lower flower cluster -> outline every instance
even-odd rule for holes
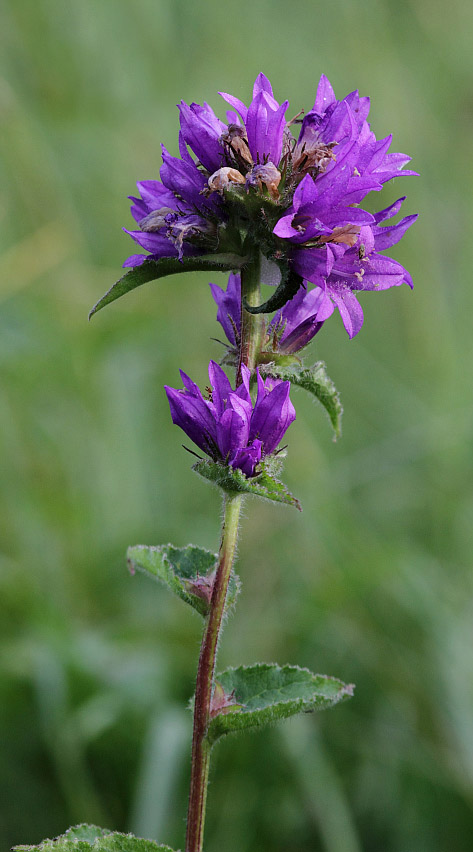
[[[257,395],[254,405],[250,393],[250,370],[243,364],[241,368],[241,384],[234,390],[222,368],[212,360],[209,366],[209,386],[206,397],[194,382],[181,370],[181,377],[185,388],[180,390],[166,386],[166,391],[174,424],[178,425],[198,447],[215,461],[223,463],[240,470],[248,477],[254,476],[262,459],[274,453],[289,426],[295,418],[295,410],[289,397],[290,382],[271,378],[263,379],[257,370]]]

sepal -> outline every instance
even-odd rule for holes
[[[115,283],[94,306],[89,313],[89,319],[102,308],[143,284],[169,275],[195,271],[225,272],[239,269],[247,262],[247,258],[231,253],[220,254],[185,257],[180,260],[175,257],[168,257],[157,260],[146,260],[139,266],[132,268]]]
[[[234,469],[227,465],[208,460],[204,460],[194,464],[192,469],[201,476],[218,486],[224,491],[231,494],[240,493],[248,493],[270,500],[294,506],[300,511],[302,510],[300,503],[283,484],[272,473],[271,461],[261,464],[261,472],[254,476],[248,478],[240,469]]]
[[[295,385],[304,389],[313,395],[324,407],[328,415],[334,431],[334,441],[341,436],[341,422],[343,411],[339,393],[327,373],[325,362],[319,361],[309,368],[300,363],[287,366],[275,362],[260,365],[260,373],[265,376],[270,375],[276,378],[290,381],[291,385]]]
[[[210,551],[191,545],[179,549],[170,544],[152,547],[143,545],[129,547],[127,553],[127,561],[131,571],[139,570],[150,575],[156,580],[165,584],[170,590],[205,617],[208,613],[214,578],[218,562],[218,556]],[[234,604],[240,588],[239,578],[232,572],[229,583],[226,604],[227,610]]]
[[[131,834],[124,834],[115,832],[92,825],[81,824],[67,830],[65,834],[51,840],[45,840],[38,845],[32,846],[28,845],[16,846],[11,852],[174,852],[168,845],[159,845],[154,841],[135,837]]]
[[[271,664],[256,664],[251,666],[229,669],[216,676],[221,693],[232,698],[231,712],[228,711],[228,703],[222,707],[222,712],[213,714],[208,727],[207,737],[212,744],[220,737],[231,732],[262,726],[302,712],[310,712],[329,708],[353,695],[354,686],[345,684],[336,678],[314,674],[307,669],[296,666]]]

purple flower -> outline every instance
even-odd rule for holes
[[[234,346],[238,346],[241,326],[241,285],[240,274],[230,273],[226,291],[216,284],[210,284],[211,292],[218,308],[217,315],[217,320],[221,325],[228,340]]]
[[[307,346],[333,312],[334,306],[331,300],[322,289],[316,288],[308,291],[304,285],[298,291],[294,297],[285,304],[283,308],[277,311],[267,328],[267,345],[271,347],[270,351],[274,353],[293,354]],[[210,284],[212,295],[218,307],[217,318],[223,329],[228,340],[233,347],[237,346],[240,332],[241,312],[241,292],[240,275],[230,274],[226,291],[217,285]]]
[[[225,93],[220,93],[225,100],[237,111],[242,119],[246,132],[248,147],[254,164],[260,165],[271,161],[277,167],[281,158],[286,124],[284,116],[290,102],[286,101],[280,106],[273,96],[273,92],[270,82],[261,72],[256,79],[253,89],[253,99],[248,109],[236,98]]]
[[[140,226],[140,230],[134,231],[125,230],[140,246],[150,253],[153,259],[164,257],[199,254],[199,251],[208,250],[216,236],[216,223],[221,215],[220,202],[217,196],[208,199],[201,194],[207,184],[206,179],[189,156],[182,160],[170,156],[163,145],[163,164],[161,168],[162,183],[155,181],[144,181],[137,184],[142,198],[130,197],[133,202],[131,210],[133,216]],[[125,262],[124,266],[137,266],[147,259],[148,255],[134,255]]]
[[[383,290],[405,283],[412,288],[412,280],[407,270],[395,260],[379,253],[398,242],[416,220],[418,215],[406,216],[395,225],[385,226],[380,224],[398,214],[404,197],[373,216],[373,223],[359,228],[353,238],[347,230],[342,230],[340,236],[344,240],[350,240],[349,244],[333,242],[325,247],[326,253],[324,257],[325,273],[312,276],[309,250],[295,257],[294,264],[306,281],[293,298],[286,303],[274,316],[267,328],[268,339],[272,336],[272,350],[291,355],[306,346],[337,307],[349,337],[354,337],[362,327],[364,313],[355,293],[365,290]],[[241,291],[239,275],[231,274],[226,291],[214,284],[210,284],[213,297],[218,307],[217,317],[230,343],[235,347],[240,329]],[[307,290],[306,285],[311,281],[317,285],[315,289]]]
[[[391,258],[379,253],[379,251],[390,247],[399,241],[408,228],[416,221],[417,215],[406,216],[397,224],[389,227],[378,224],[391,218],[398,213],[404,198],[400,198],[394,204],[375,215],[375,222],[373,226],[361,228],[359,237],[355,245],[339,255],[333,250],[333,261],[330,271],[324,283],[324,291],[339,310],[346,330],[351,339],[359,332],[363,323],[363,312],[356,295],[357,291],[372,290],[383,290],[406,283],[412,289],[413,285],[410,274],[400,263]]]
[[[325,298],[319,319],[326,319],[330,314],[327,304],[331,302],[338,308],[348,335],[352,339],[360,330],[363,323],[363,311],[355,293],[365,290],[383,290],[406,283],[413,288],[411,276],[401,264],[379,252],[397,243],[408,229],[417,220],[417,215],[406,216],[398,223],[390,227],[380,226],[381,222],[391,218],[398,213],[405,198],[400,198],[392,205],[373,216],[373,223],[357,228],[358,234],[341,227],[338,238],[325,245],[323,251],[316,248],[293,252],[293,266],[302,277],[317,285],[315,293],[323,292]],[[287,302],[282,311],[286,311],[291,302]]]
[[[273,335],[273,347],[283,354],[294,354],[306,346],[321,329],[326,319],[330,317],[334,310],[334,306],[322,289],[316,287],[308,291],[303,285],[293,298],[287,302],[275,315],[268,326],[268,335]]]
[[[127,232],[148,254],[132,254],[124,266],[139,266],[144,260],[218,253],[244,257],[257,246],[266,258],[319,288],[326,296],[312,296],[313,328],[319,328],[330,303],[338,307],[350,337],[357,333],[362,324],[362,311],[354,293],[364,289],[383,289],[406,281],[411,286],[409,275],[397,262],[378,253],[396,242],[416,218],[410,215],[393,227],[380,227],[380,222],[398,211],[400,205],[374,215],[358,206],[370,191],[380,191],[385,182],[397,176],[417,174],[404,168],[411,158],[399,153],[389,153],[391,136],[377,140],[368,123],[369,99],[353,92],[338,101],[326,76],[321,76],[313,106],[302,120],[286,122],[287,101],[278,104],[268,78],[259,73],[253,88],[253,97],[248,107],[235,96],[221,93],[231,108],[223,122],[208,105],[180,103],[179,157],[173,157],[164,149],[160,181],[144,181],[138,184],[141,197],[133,198],[132,213],[140,229]],[[212,292],[219,305],[219,318],[233,346],[239,327],[239,310],[229,309],[229,290],[224,304],[218,302],[218,290]],[[295,347],[297,335],[288,343],[289,334],[297,330],[285,315],[285,329],[279,343]],[[297,138],[291,132],[298,122],[300,126]]]
[[[226,375],[220,366],[211,360],[209,367],[210,390],[208,398],[204,397],[198,387],[186,374],[181,371],[184,389],[165,388],[168,397],[173,422],[180,427],[197,446],[215,461],[240,469],[247,476],[253,476],[261,459],[275,451],[287,429],[295,417],[295,410],[289,398],[290,382],[269,378],[263,380],[257,371],[257,397],[254,406],[251,399],[249,386],[250,372],[243,364],[241,372],[242,384],[234,391]]]
[[[189,107],[185,102],[181,102],[180,108],[180,122],[182,138],[195,154],[205,169],[212,173],[225,164],[223,146],[220,140],[227,129],[226,125],[218,119],[209,105],[205,103],[203,107],[193,102]]]
[[[398,175],[411,158],[402,154],[387,153],[392,140],[391,135],[381,140],[377,140],[367,121],[370,104],[369,98],[359,96],[357,91],[352,92],[341,101],[337,101],[331,85],[326,76],[322,75],[319,82],[314,106],[305,116],[301,125],[301,129],[293,155],[293,159],[299,172],[309,172],[316,178],[320,175],[339,171],[344,165],[349,165],[358,177],[371,175],[380,190],[381,184]],[[404,171],[405,175],[415,175],[413,171]],[[333,173],[332,180],[337,176]]]

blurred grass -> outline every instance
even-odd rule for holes
[[[0,421],[1,425],[0,598],[2,603],[0,673],[0,848],[53,836],[72,822],[87,820],[158,837],[176,847],[182,844],[191,720],[183,709],[192,689],[201,625],[180,604],[125,570],[124,551],[130,543],[218,544],[218,495],[189,473],[189,460],[170,421],[162,385],[176,382],[180,365],[202,382],[209,357],[218,357],[213,308],[204,277],[176,277],[137,291],[87,324],[87,310],[117,276],[131,245],[119,228],[129,223],[126,199],[137,179],[157,176],[160,140],[177,152],[177,101],[207,101],[220,110],[217,88],[247,98],[257,71],[266,71],[279,97],[290,97],[292,112],[311,105],[319,73],[328,74],[339,97],[356,87],[372,97],[372,125],[378,136],[394,131],[394,150],[409,151],[421,176],[386,188],[384,204],[407,192],[407,212],[421,212],[420,220],[394,253],[412,272],[416,287],[366,296],[364,331],[351,343],[335,318],[317,338],[312,356],[325,359],[345,403],[344,438],[334,446],[324,416],[300,393],[285,477],[304,505],[304,514],[248,501],[239,550],[244,593],[222,643],[220,666],[264,660],[298,663],[357,683],[356,699],[331,713],[221,744],[213,767],[206,849],[231,851],[434,852],[470,850],[473,825],[473,690],[471,553],[473,549],[471,268],[473,83],[472,6],[463,1],[417,0],[319,3],[243,0],[237,5],[179,0],[84,0],[79,4],[5,0],[0,33]]]

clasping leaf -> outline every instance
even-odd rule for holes
[[[246,477],[242,471],[220,463],[207,460],[193,464],[193,470],[203,477],[214,483],[228,493],[247,493],[277,502],[295,506],[301,512],[301,504],[282,483],[269,473],[267,468],[263,465],[260,473],[252,477]]]
[[[217,676],[219,687],[227,695],[231,695],[236,708],[230,713],[224,711],[213,716],[209,724],[208,737],[212,744],[221,736],[231,732],[264,725],[299,713],[326,709],[353,695],[354,686],[345,684],[336,678],[311,673],[308,669],[287,665],[281,667],[275,664],[257,664],[227,670]]]
[[[210,551],[191,545],[181,548],[169,544],[154,547],[142,545],[129,547],[127,553],[128,565],[132,571],[137,569],[150,575],[155,579],[163,583],[179,597],[205,617],[208,612],[214,577],[218,562],[218,556]],[[229,583],[226,606],[231,607],[235,601],[239,590],[239,580],[233,572]]]

